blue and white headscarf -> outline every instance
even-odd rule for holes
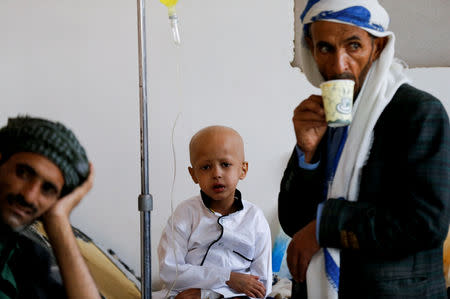
[[[350,201],[357,201],[358,196],[361,170],[367,159],[373,139],[373,129],[380,115],[399,87],[409,81],[404,74],[404,66],[394,58],[394,49],[395,37],[393,33],[387,30],[389,22],[389,16],[383,7],[375,0],[309,0],[300,18],[304,27],[302,35],[300,54],[300,65],[310,83],[317,87],[325,80],[322,76],[304,38],[306,30],[315,21],[326,21],[347,24],[359,27],[377,37],[388,37],[388,41],[379,58],[372,65],[367,75],[356,100],[352,112],[353,121],[349,127],[347,140],[341,155],[331,187],[328,192],[327,198],[338,198],[342,197]],[[308,298],[338,298],[340,263],[339,249],[323,248],[311,260],[307,273]]]
[[[305,34],[309,29],[311,23],[318,21],[327,21],[347,24],[356,26],[367,31],[371,34],[378,37],[389,36],[394,39],[393,33],[387,30],[390,20],[386,10],[375,0],[357,1],[359,0],[309,0],[304,10],[300,17],[303,26],[303,30],[301,43],[300,64],[308,79],[314,86],[318,87],[323,80],[312,57],[311,53],[304,38]],[[393,48],[392,53],[393,58]]]

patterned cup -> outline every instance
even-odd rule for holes
[[[324,106],[328,126],[333,127],[346,126],[350,124],[352,120],[352,114],[353,94],[355,82],[352,80],[341,79],[337,80],[333,80],[324,82],[320,85]]]

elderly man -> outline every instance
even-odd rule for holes
[[[0,280],[0,298],[100,298],[98,291],[80,252],[71,228],[69,217],[72,210],[90,189],[93,182],[93,172],[87,159],[85,151],[72,132],[61,124],[38,118],[19,117],[9,120],[6,126],[0,129]],[[50,261],[47,251],[20,233],[25,228],[38,218],[42,219],[61,272],[64,288],[50,275]]]
[[[394,59],[394,34],[386,30],[390,18],[376,0],[316,0],[308,2],[301,16],[303,27],[301,58],[302,68],[311,84],[318,87],[321,82],[336,79],[351,79],[355,81],[353,113],[353,121],[349,127],[327,128],[321,96],[313,95],[301,102],[294,112],[293,120],[297,143],[282,179],[279,197],[279,219],[284,231],[292,237],[287,252],[287,262],[295,283],[293,289],[293,298],[446,298],[443,270],[443,244],[449,227],[450,209],[450,132],[448,116],[439,100],[427,93],[412,87],[404,74],[403,66]]]

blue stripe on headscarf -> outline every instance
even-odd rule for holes
[[[377,31],[384,32],[384,28],[381,25],[377,24],[370,23],[371,14],[369,10],[362,6],[353,6],[347,8],[340,11],[324,11],[315,16],[311,18],[312,22],[330,19],[339,20],[344,22],[353,24],[357,26],[375,30]]]
[[[320,1],[321,0],[309,0],[303,12],[300,17],[300,18],[303,23],[303,20],[308,11],[310,10],[313,5]]]
[[[319,14],[311,18],[311,22],[323,20],[339,20],[343,22],[352,24],[359,27],[375,30],[380,32],[384,32],[385,30],[381,24],[370,23],[371,15],[370,11],[366,8],[362,6],[352,6],[339,11],[331,11],[333,10],[319,12]],[[320,2],[320,0],[309,0],[300,18],[303,23],[306,15],[309,11],[316,3]],[[304,35],[307,36],[308,34],[310,23],[308,23],[303,26]]]

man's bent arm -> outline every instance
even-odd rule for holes
[[[79,249],[68,218],[64,217],[57,218],[55,217],[46,221],[45,228],[51,244],[60,269],[64,285],[68,298],[100,298],[99,292],[92,277],[81,253]]]
[[[43,215],[44,225],[58,263],[66,292],[68,298],[81,298],[85,299],[96,298],[100,298],[96,285],[82,256],[71,227],[69,216],[74,207],[78,204],[87,192],[91,189],[93,182],[93,168],[91,164],[90,176],[84,183],[69,194],[61,199],[48,211]]]

